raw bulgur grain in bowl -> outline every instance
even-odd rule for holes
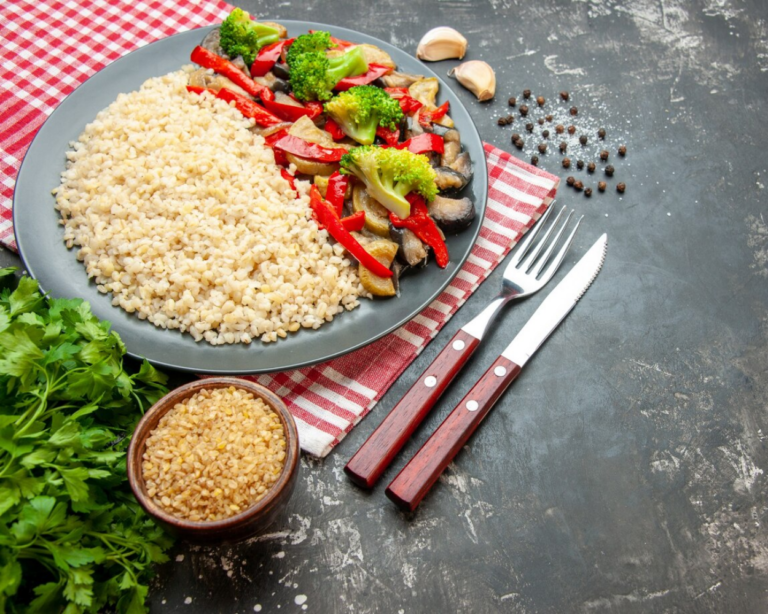
[[[297,181],[298,196],[281,176],[272,152],[251,129],[254,124],[220,99],[186,92],[189,67],[164,76],[147,80],[138,91],[122,94],[89,125],[67,154],[68,164],[54,193],[67,247],[77,249],[77,256],[101,292],[111,294],[113,304],[162,328],[177,329],[212,344],[272,342],[302,328],[317,328],[343,311],[355,308],[364,292],[356,268],[339,244],[334,244],[310,217],[307,182]]]

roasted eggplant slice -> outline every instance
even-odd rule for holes
[[[450,168],[442,166],[435,168],[436,176],[436,184],[440,192],[446,194],[453,194],[458,192],[465,187],[469,180],[465,176]]]
[[[207,34],[201,42],[200,45],[206,49],[222,57],[227,57],[220,44],[220,30],[217,28]]]
[[[386,87],[404,88],[408,88],[416,82],[424,78],[423,75],[408,74],[396,71],[392,71],[392,72],[381,77],[381,80]]]
[[[450,168],[461,152],[461,148],[460,133],[454,129],[450,129],[443,134],[444,146],[444,151],[442,155],[442,165]]]
[[[360,281],[364,288],[374,296],[385,297],[396,295],[396,290],[393,279],[380,277],[371,272],[365,266],[359,265],[359,272]],[[369,243],[364,246],[367,252],[388,268],[394,259],[399,247],[394,242],[384,239],[380,239]]]
[[[396,228],[390,224],[390,237],[399,247],[397,255],[401,262],[402,262],[410,267],[419,268],[426,266],[428,259],[428,247],[410,230],[406,228]]]
[[[365,228],[376,235],[383,237],[389,237],[389,231],[388,210],[369,195],[364,185],[358,183],[353,187],[352,198],[352,206],[354,212],[361,211],[365,211]]]
[[[450,169],[460,174],[465,177],[467,184],[471,178],[473,173],[471,159],[468,152],[462,152],[457,157],[449,166]]]
[[[439,228],[449,233],[455,233],[465,228],[470,225],[475,216],[475,207],[472,201],[468,198],[455,199],[443,197],[438,195],[428,205],[428,212]]]

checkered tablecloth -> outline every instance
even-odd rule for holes
[[[0,71],[4,88],[0,92],[0,243],[16,251],[12,225],[12,198],[16,174],[33,136],[57,104],[83,81],[115,59],[136,48],[175,33],[219,22],[231,11],[231,6],[221,1],[161,0],[50,0],[46,1],[6,0],[0,4]],[[485,143],[489,174],[489,197],[480,236],[464,266],[446,290],[417,317],[393,333],[364,348],[333,361],[297,370],[251,378],[283,397],[297,422],[303,451],[324,457],[374,406],[394,382],[502,259],[552,201],[559,179]]]

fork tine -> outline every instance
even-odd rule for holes
[[[534,268],[529,272],[532,276],[537,277],[548,261],[551,254],[558,243],[560,238],[568,224],[574,212],[571,210],[566,217],[553,240],[549,242],[548,246],[545,252],[538,260]]]
[[[546,284],[551,278],[557,270],[562,262],[571,244],[575,234],[583,218],[583,214],[577,221],[573,229],[560,250],[554,258],[550,265],[547,267],[539,281],[543,284]]]
[[[525,259],[521,264],[520,269],[527,272],[533,264],[541,251],[546,244],[551,234],[557,225],[566,208],[564,205],[560,210],[552,223],[547,230],[541,241],[539,241],[534,249]]]
[[[525,255],[540,229],[544,226],[554,207],[554,200],[544,213],[530,230],[524,240],[519,246],[510,263],[511,265],[516,267],[517,265]]]

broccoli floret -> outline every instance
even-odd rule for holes
[[[401,218],[407,218],[410,213],[410,205],[404,196],[414,191],[420,194],[429,202],[437,195],[436,174],[427,157],[420,154],[414,154],[405,149],[385,148],[367,145],[354,148],[342,157],[340,163],[342,173],[354,175],[364,182],[370,195],[389,210]]]
[[[296,57],[304,53],[311,52],[320,52],[325,51],[336,46],[331,39],[331,34],[326,31],[318,31],[305,34],[299,35],[289,47],[286,56],[286,61],[289,66],[292,64]]]
[[[394,99],[381,88],[369,85],[354,86],[347,91],[339,94],[324,105],[324,109],[340,127],[345,134],[363,145],[371,145],[375,138],[377,127],[381,126],[395,130],[404,116],[398,101]]]
[[[220,27],[220,43],[222,48],[231,59],[241,55],[248,66],[252,64],[259,49],[279,40],[279,33],[277,29],[255,21],[251,20],[249,13],[239,8],[235,8],[223,22]]]
[[[332,89],[340,80],[346,77],[359,75],[367,72],[368,67],[362,47],[355,47],[341,55],[329,57],[322,51],[308,51],[294,55],[287,59],[290,72],[290,81],[293,92],[299,100],[329,100],[333,95]]]

